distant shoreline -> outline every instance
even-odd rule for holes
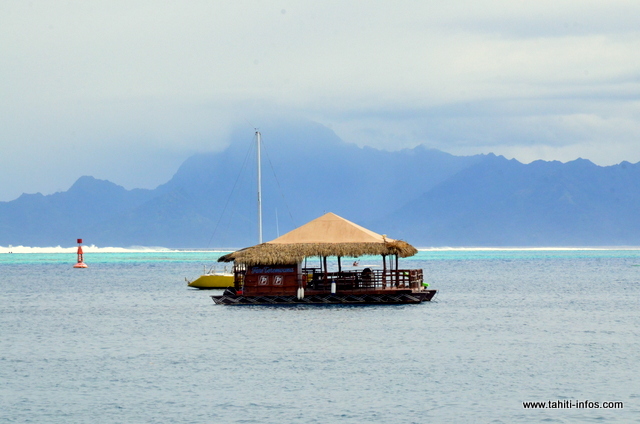
[[[93,245],[86,246],[82,244],[83,253],[144,253],[161,252],[174,253],[197,252],[228,252],[236,250],[236,248],[172,248],[135,246],[126,248],[120,247],[100,247]],[[69,247],[63,247],[59,246],[53,247],[7,246],[0,246],[0,254],[7,253],[25,254],[26,253],[63,253],[65,254],[77,252],[77,246]]]
[[[418,248],[419,251],[432,252],[442,252],[453,251],[451,252],[482,251],[607,251],[624,250],[631,251],[640,250],[640,246],[598,246],[580,247],[571,246],[567,247],[422,247]],[[82,248],[85,253],[150,253],[155,252],[176,253],[199,252],[232,252],[240,248],[172,248],[135,246],[126,248],[120,247],[98,247],[94,245],[84,246],[83,244]],[[0,246],[0,254],[17,253],[15,254],[42,253],[54,254],[58,253],[68,254],[77,252],[77,246],[69,247],[63,247],[59,246],[53,247],[7,246],[9,247]]]
[[[561,247],[554,247],[432,247],[426,248],[424,247],[416,248],[420,251],[596,251],[619,250],[640,250],[640,246],[600,246],[578,247],[573,246]]]

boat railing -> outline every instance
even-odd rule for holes
[[[302,275],[303,285],[312,290],[329,291],[333,282],[338,290],[373,290],[396,289],[418,289],[422,287],[423,279],[423,269],[374,270],[367,268],[360,270],[354,270],[335,272],[322,272],[316,268],[305,268]]]

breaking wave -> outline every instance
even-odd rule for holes
[[[187,251],[182,249],[172,249],[161,247],[152,247],[134,246],[126,248],[120,247],[100,247],[93,245],[83,245],[82,248],[85,253],[123,253],[146,252],[170,252]],[[63,247],[59,246],[53,247],[41,247],[19,246],[10,246],[6,247],[0,245],[0,253],[75,253],[77,250],[77,246],[69,247]]]

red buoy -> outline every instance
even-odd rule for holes
[[[77,255],[77,263],[72,267],[77,268],[87,268],[88,266],[83,261],[83,251],[81,246],[82,242],[82,239],[77,239],[78,246]]]

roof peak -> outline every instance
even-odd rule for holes
[[[381,235],[352,222],[332,212],[328,212],[323,215],[267,243],[274,244],[309,243],[378,243],[392,240],[386,239],[386,235]]]

